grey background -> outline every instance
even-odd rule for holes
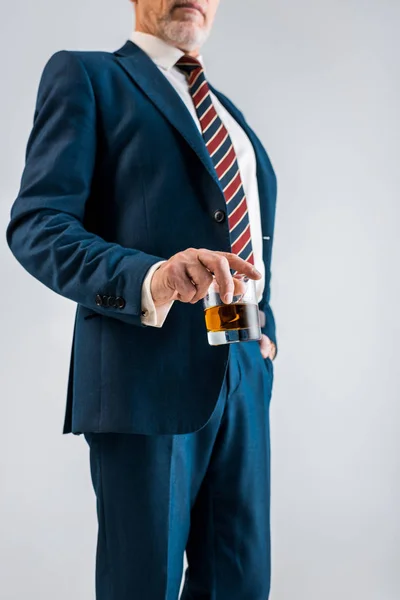
[[[400,596],[399,360],[398,356],[399,316],[399,98],[398,29],[400,10],[398,0],[245,0],[222,1],[214,32],[204,49],[212,83],[230,96],[244,112],[270,152],[280,182],[273,264],[272,301],[278,324],[280,354],[276,363],[272,413],[273,487],[273,600],[397,600]],[[86,440],[61,434],[74,313],[74,304],[54,294],[24,272],[9,252],[4,235],[0,237],[2,292],[0,363],[1,367],[0,458],[0,599],[85,600],[94,597],[95,503],[89,475]],[[133,21],[130,3],[100,0],[38,1],[30,3],[6,3],[2,0],[0,24],[1,87],[0,104],[0,224],[4,234],[11,204],[17,194],[39,77],[48,57],[58,49],[117,49],[130,34]]]

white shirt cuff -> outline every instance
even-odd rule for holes
[[[141,320],[142,324],[155,327],[162,327],[169,312],[174,302],[173,300],[167,303],[157,307],[155,306],[151,292],[151,281],[154,273],[165,261],[160,261],[154,264],[148,271],[143,282],[141,298],[142,313]]]

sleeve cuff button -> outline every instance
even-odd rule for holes
[[[117,303],[115,304],[117,308],[122,309],[125,307],[126,303],[123,297],[117,297],[115,301]]]

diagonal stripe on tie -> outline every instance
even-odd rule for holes
[[[188,77],[189,88],[197,115],[199,119],[205,144],[213,162],[218,177],[221,183],[226,203],[232,252],[254,265],[254,257],[252,248],[250,227],[247,203],[235,150],[228,132],[218,114],[212,101],[210,90],[202,65],[197,59],[184,54],[176,63],[177,67],[183,71]]]

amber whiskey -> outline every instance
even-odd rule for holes
[[[259,315],[258,306],[254,304],[224,304],[205,309],[205,318],[207,330],[211,332],[220,332],[245,329],[252,330],[259,328]]]

